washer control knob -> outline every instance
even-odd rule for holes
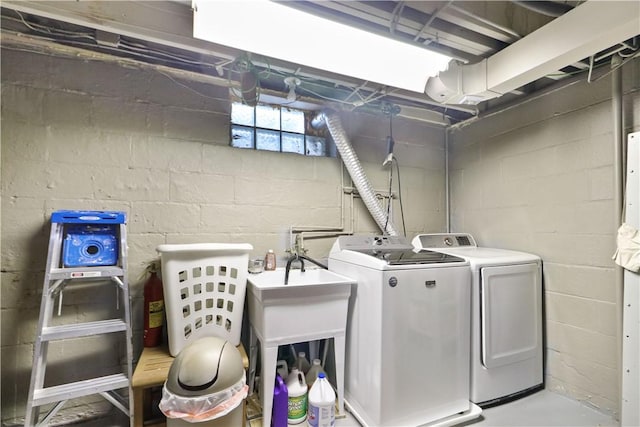
[[[448,246],[453,246],[454,242],[452,238],[450,237],[445,237],[444,240],[445,245]]]

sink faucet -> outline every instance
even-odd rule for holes
[[[329,270],[327,266],[305,255],[300,255],[296,253],[289,258],[286,265],[285,274],[284,284],[287,285],[291,266],[292,262],[299,261],[301,266],[301,272],[305,273],[304,260],[306,260],[324,269]]]
[[[291,256],[288,258],[285,271],[284,285],[287,285],[290,271],[291,265],[293,262],[298,261],[300,262],[300,266],[301,272],[305,272],[303,256],[299,256],[297,253]]]
[[[299,255],[299,258],[306,260],[324,269],[328,270],[328,266],[325,265],[305,255]]]

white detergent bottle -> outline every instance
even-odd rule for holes
[[[309,392],[308,401],[308,424],[312,427],[335,427],[335,403],[336,395],[324,372],[320,372]]]
[[[308,387],[311,388],[315,382],[319,373],[324,373],[321,363],[321,359],[314,359],[310,368],[305,377],[306,381]]]
[[[307,388],[304,374],[296,368],[293,368],[287,379],[288,401],[288,424],[298,424],[304,421],[307,417]]]

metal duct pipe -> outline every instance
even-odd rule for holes
[[[450,172],[449,155],[449,147],[450,149],[449,138],[450,132],[449,128],[445,128],[444,134],[445,164],[445,201],[446,223],[446,232],[451,234],[451,213],[450,190],[450,181],[449,176]]]
[[[376,194],[367,177],[349,140],[338,116],[334,111],[326,110],[319,113],[312,119],[311,123],[314,128],[319,128],[325,125],[329,131],[335,143],[342,160],[348,171],[360,196],[365,204],[371,215],[383,233],[394,236],[398,234],[392,221],[388,218],[385,210],[377,198]],[[389,198],[389,204],[393,200]]]
[[[614,239],[623,220],[625,161],[625,143],[624,139],[623,110],[622,60],[618,55],[614,55],[611,62],[612,72],[612,100],[614,157],[613,161],[614,179],[614,229],[613,233]],[[618,385],[620,391],[622,386],[622,338],[624,279],[624,272],[621,266],[614,264],[615,274],[616,306],[616,324],[617,352],[618,370]],[[620,401],[618,408],[619,414],[622,409],[622,401]]]

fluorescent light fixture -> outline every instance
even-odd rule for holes
[[[427,79],[445,69],[451,58],[416,45],[396,40],[352,27],[304,12],[282,4],[266,0],[194,0],[194,37],[222,45],[360,79],[424,94]]]

